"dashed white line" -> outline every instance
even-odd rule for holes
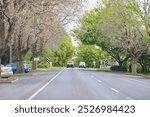
[[[100,83],[103,81],[99,80],[97,81]]]
[[[31,100],[35,97],[43,90],[51,83],[54,79],[62,73],[64,69],[57,74],[50,80],[48,81],[50,82],[48,82],[38,90],[26,100]]]
[[[119,91],[113,88],[110,89],[117,93],[119,93]]]

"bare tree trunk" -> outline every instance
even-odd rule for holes
[[[31,52],[32,50],[32,70],[36,70],[37,68],[37,61],[36,61],[33,59],[38,57],[38,53],[36,49],[36,44],[34,48],[32,48]]]
[[[36,70],[37,68],[37,61],[34,60],[34,56],[32,59],[32,70]]]
[[[44,44],[43,39],[40,39],[38,40],[33,44],[31,49],[32,55],[32,70],[36,70],[37,68],[37,59],[35,62],[34,58],[38,58],[40,54],[41,54],[44,47],[45,42]]]
[[[131,65],[132,74],[137,74],[137,63],[138,59],[136,58],[132,58],[132,67]]]
[[[24,67],[23,69],[24,60],[24,56],[20,53],[18,54],[21,55],[17,58],[19,59],[17,62],[17,73],[24,73]]]

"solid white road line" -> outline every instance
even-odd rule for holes
[[[51,79],[43,86],[38,90],[31,96],[26,100],[31,100],[35,97],[43,90],[57,77],[63,72],[65,68],[62,70]]]
[[[113,88],[110,89],[117,93],[119,93],[119,91]]]

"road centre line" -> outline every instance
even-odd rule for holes
[[[100,83],[103,81],[99,80],[97,81]]]
[[[115,92],[119,93],[119,91],[113,88],[110,89],[113,90]]]
[[[27,100],[31,100],[35,97],[43,90],[54,80],[56,79],[54,78],[57,78],[65,69],[65,68],[62,70],[51,79],[43,86],[30,96]]]

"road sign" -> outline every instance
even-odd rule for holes
[[[50,65],[51,63],[50,57],[46,57],[46,60]]]
[[[37,58],[34,58],[34,61],[39,61],[39,57],[35,57]]]

